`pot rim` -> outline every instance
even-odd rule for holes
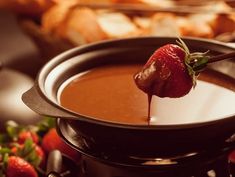
[[[235,114],[225,116],[218,119],[201,122],[189,123],[182,124],[156,125],[135,125],[119,123],[110,122],[97,119],[74,112],[61,106],[48,98],[44,88],[44,82],[46,77],[50,70],[66,59],[72,57],[80,52],[86,52],[86,50],[90,51],[90,49],[109,44],[117,43],[125,41],[129,41],[152,40],[158,40],[165,39],[169,40],[178,39],[175,37],[131,37],[131,38],[108,40],[103,41],[76,47],[60,54],[49,61],[42,67],[37,76],[35,82],[35,86],[40,96],[42,96],[48,103],[61,110],[71,115],[71,116],[71,120],[76,120],[73,116],[79,118],[79,121],[83,121],[98,124],[104,126],[120,128],[125,129],[131,129],[154,130],[168,130],[187,129],[207,126],[211,125],[216,124],[222,121],[228,121],[232,118],[235,118]],[[197,38],[193,37],[182,37],[183,40],[187,40],[193,42],[200,42],[204,44],[204,45],[208,44],[218,46],[216,47],[221,47],[225,48],[229,50],[235,50],[235,47],[225,43],[210,39]]]

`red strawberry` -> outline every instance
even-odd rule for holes
[[[32,144],[32,146],[30,148],[26,149],[24,144],[18,144],[20,145],[16,145],[11,148],[11,153],[15,155],[23,158],[29,161],[34,161],[36,162],[31,162],[36,165],[41,165],[42,167],[45,163],[45,156],[44,152],[41,147],[36,144]],[[37,156],[37,159],[35,159],[34,154]]]
[[[229,161],[235,164],[235,150],[233,150],[229,155],[228,157]]]
[[[38,135],[35,133],[31,131],[23,130],[25,131],[20,132],[18,138],[18,142],[19,144],[23,144],[27,139],[32,139],[34,143],[38,144],[39,140]]]
[[[188,48],[181,39],[179,45],[173,44],[168,44],[161,47],[155,51],[153,55],[152,55],[144,66],[143,70],[136,74],[134,77],[136,84],[138,87],[149,95],[155,95],[161,97],[173,97],[171,98],[181,97],[187,94],[191,89],[195,83],[195,80],[198,73],[198,70],[205,66],[208,60],[204,53],[194,53],[190,54]]]
[[[37,173],[34,168],[34,167],[29,164],[28,162],[21,158],[16,156],[10,156],[8,159],[8,161],[6,171],[6,177],[38,177]]]
[[[80,158],[80,154],[75,150],[68,145],[61,139],[57,133],[55,128],[53,128],[43,137],[42,142],[42,147],[45,152],[49,153],[51,151],[56,149],[61,151],[62,153],[67,155],[73,159],[75,160],[79,160]]]
[[[35,144],[34,148],[35,146],[35,151],[37,155],[40,159],[41,163],[43,163],[45,159],[45,155],[44,152],[41,147]]]
[[[42,148],[40,148],[42,147],[35,144],[35,151],[39,159],[39,163],[40,161],[39,165],[40,167],[44,167],[46,164],[46,159],[45,154]]]
[[[21,152],[24,148],[24,145],[22,144],[17,145],[19,146],[15,146],[11,148],[11,152],[14,154],[16,154],[16,155],[20,153],[20,150]],[[33,144],[32,147],[35,151],[39,157],[44,157],[44,153],[41,147],[35,144]]]

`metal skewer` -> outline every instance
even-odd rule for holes
[[[235,59],[235,52],[231,52],[231,53],[224,54],[213,56],[209,58],[208,63],[211,63],[223,60],[228,59]]]

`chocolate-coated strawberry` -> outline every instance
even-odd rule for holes
[[[189,50],[183,41],[180,38],[180,42],[178,42],[178,45],[174,44],[168,44],[163,46],[156,50],[146,63],[141,71],[134,75],[134,79],[138,87],[149,95],[155,95],[161,97],[168,97],[175,98],[185,96],[191,89],[195,85],[197,76],[200,70],[205,67],[207,62],[208,62],[208,58],[205,53],[190,53]]]
[[[33,166],[23,159],[19,157],[15,156],[11,156],[8,158],[6,172],[6,177],[38,177],[38,175]]]

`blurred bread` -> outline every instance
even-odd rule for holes
[[[225,1],[219,0],[217,1],[208,1],[208,5],[205,5],[201,7],[205,12],[210,12],[211,14],[216,13],[225,13],[232,12],[234,11],[231,6],[228,5]]]
[[[146,17],[137,16],[133,18],[134,23],[140,28],[143,29],[148,29],[151,25],[151,18],[147,17]]]
[[[86,3],[112,3],[112,0],[76,0],[77,2]]]
[[[180,22],[181,18],[174,15],[175,14],[167,13],[156,13],[152,18],[150,28],[150,35],[157,36],[181,36],[182,34],[180,27],[179,20]]]
[[[34,42],[38,48],[41,56],[41,60],[43,64],[45,62],[47,61],[53,57],[61,53],[62,52],[71,48],[74,47],[72,44],[67,41],[55,36],[53,36],[41,30],[39,26],[31,20],[22,20],[24,21],[20,21],[20,25],[26,34],[28,34]]]
[[[67,17],[67,20],[64,25],[65,25],[64,29],[64,34],[67,38],[68,39],[75,44],[78,45],[94,42],[103,40],[108,38],[108,37],[102,29],[98,22],[96,14],[94,11],[88,8],[76,8],[71,11],[70,12]]]
[[[162,7],[168,7],[174,5],[174,1],[170,0],[112,0],[112,2],[117,3],[132,3],[141,4],[153,6]]]
[[[129,37],[138,35],[140,32],[136,25],[135,25],[129,17],[121,13],[117,12],[107,12],[109,13],[104,13],[98,14],[97,19],[99,24],[101,28],[109,38],[114,38]]]
[[[191,15],[190,18],[190,19],[199,24],[198,26],[201,27],[200,25],[203,24],[208,24],[212,29],[214,33],[214,36],[216,36],[223,33],[233,32],[235,29],[235,15],[234,10],[233,8],[223,1],[214,1],[212,5],[208,5],[203,7],[205,11],[211,12],[212,13],[207,13]]]
[[[104,11],[97,11],[87,8],[83,8],[71,5],[56,5],[49,10],[43,15],[42,20],[42,30],[50,34],[58,36],[61,38],[66,39],[70,41],[76,45],[79,45],[98,41],[108,39],[127,37],[139,35],[141,32],[137,26],[132,21],[129,17],[123,14],[118,12]]]
[[[197,31],[199,29],[200,31],[202,24],[204,25],[206,24],[210,26],[214,34],[214,36],[216,36],[223,33],[230,33],[235,31],[235,15],[234,13],[228,14],[216,14],[210,13],[212,14],[198,14],[192,15],[188,18],[192,21],[197,24],[198,24],[198,26]]]
[[[212,24],[212,26],[214,30],[216,35],[218,35],[222,33],[228,33],[228,32],[230,33],[235,31],[235,14],[225,15],[225,14],[223,15],[218,15],[215,20]]]
[[[212,38],[214,35],[213,31],[211,27],[208,23],[198,20],[194,19],[190,19],[190,17],[182,16],[177,16],[171,13],[156,13],[152,18],[151,24],[150,27],[150,35],[159,36],[190,36],[197,37]]]
[[[186,30],[187,31],[183,32],[183,35],[196,37],[209,38],[213,38],[215,35],[215,33],[211,25],[212,21],[214,21],[216,16],[213,14],[205,14],[199,15],[201,14],[197,14],[195,15],[191,15],[187,16],[187,20],[189,24],[190,25],[188,25],[184,27]]]
[[[84,44],[105,40],[137,36],[172,36],[174,37],[187,36],[207,38],[214,38],[222,34],[234,34],[235,28],[235,13],[230,11],[233,9],[225,3],[220,1],[215,1],[213,5],[203,6],[205,11],[214,12],[226,12],[226,14],[206,13],[186,15],[182,15],[171,13],[163,13],[159,12],[155,13],[142,13],[132,14],[104,9],[97,10],[83,7],[76,6],[78,2],[85,3],[133,3],[161,7],[166,7],[173,6],[178,2],[171,0],[97,0],[14,0],[0,0],[0,7],[14,11],[21,14],[40,15],[40,20],[37,19],[37,24],[31,19],[26,23],[24,23],[23,28],[32,38],[38,46],[44,57],[42,58],[50,58],[61,52],[70,48]],[[227,14],[229,11],[230,15]]]
[[[15,13],[27,15],[30,15],[35,16],[40,15],[49,8],[55,4],[54,0],[0,0],[0,8],[9,10]]]
[[[71,9],[71,8],[74,4],[70,2],[71,3],[64,3],[66,2],[55,5],[48,10],[42,15],[41,22],[41,27],[43,31],[53,36],[58,36],[62,38],[65,36],[63,36],[64,32],[64,24],[66,21],[67,16],[69,13]]]

